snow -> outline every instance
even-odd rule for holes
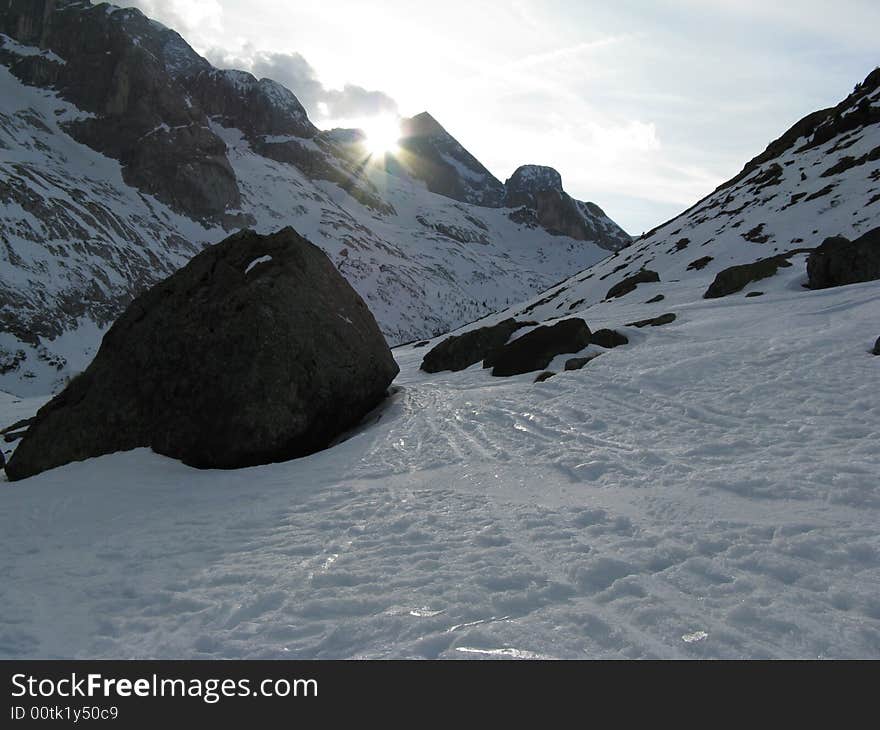
[[[394,351],[402,369],[392,399],[338,446],[303,460],[233,472],[197,471],[143,449],[75,464],[0,489],[0,570],[3,574],[0,657],[391,658],[880,658],[880,451],[879,359],[867,353],[876,338],[880,296],[876,282],[816,292],[803,290],[803,260],[763,283],[764,298],[707,300],[682,294],[674,325],[646,330],[624,329],[632,344],[606,352],[583,369],[532,385],[533,375],[496,380],[478,366],[458,374],[425,375],[417,369],[425,350],[402,347]],[[583,310],[593,329],[638,319],[646,310],[639,295]],[[0,399],[0,422],[27,416],[7,399]]]
[[[245,274],[248,274],[254,268],[258,265],[262,263],[267,263],[272,261],[272,255],[266,255],[255,259],[250,262],[245,270]]]
[[[44,50],[37,47],[23,45],[14,39],[4,34],[0,34],[0,47],[5,51],[24,57],[28,57],[39,56],[54,63],[61,65],[67,65],[66,60],[49,50]]]

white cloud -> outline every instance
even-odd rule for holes
[[[191,39],[193,34],[220,33],[223,29],[223,8],[218,0],[123,0],[115,4],[128,7],[137,7],[146,15],[181,33],[184,37]]]
[[[300,53],[282,53],[257,50],[250,44],[245,44],[238,52],[231,52],[216,48],[209,49],[204,55],[212,64],[220,68],[231,68],[249,71],[259,78],[269,78],[285,86],[293,92],[319,126],[331,120],[347,120],[398,115],[398,105],[389,95],[377,90],[370,90],[354,84],[346,84],[340,89],[327,88],[319,79],[316,71]]]

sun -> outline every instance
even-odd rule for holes
[[[388,116],[374,118],[363,125],[363,131],[365,135],[365,144],[370,154],[374,156],[383,155],[397,151],[401,135],[400,123],[398,119]]]

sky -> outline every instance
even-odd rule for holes
[[[880,12],[878,0],[682,0],[442,0],[319,0],[117,0],[117,4],[133,6],[180,32],[195,49],[219,67],[238,68],[284,83],[300,98],[317,127],[358,126],[378,116],[411,115],[427,110],[502,182],[521,164],[549,164],[561,173],[565,189],[576,198],[595,202],[634,236],[676,215],[731,177],[797,120],[816,109],[835,105],[880,62],[876,38]]]

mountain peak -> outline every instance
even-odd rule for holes
[[[428,112],[424,111],[408,119],[403,120],[401,124],[402,137],[421,137],[450,136],[446,129]]]

